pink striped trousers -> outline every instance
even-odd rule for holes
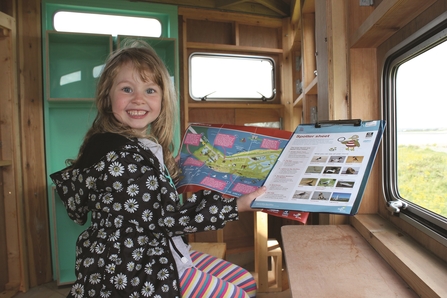
[[[256,297],[256,283],[252,275],[246,270],[234,264],[207,254],[195,251],[191,251],[191,257],[195,267],[186,270],[180,279],[181,293],[182,297],[192,297],[197,298],[201,297],[212,298],[212,297],[219,298],[223,297],[227,298],[241,298]]]

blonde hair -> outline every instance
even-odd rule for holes
[[[162,146],[163,150],[164,162],[174,180],[178,177],[179,173],[173,154],[174,144],[173,145],[174,132],[177,120],[177,116],[178,105],[176,92],[168,71],[165,65],[152,47],[142,40],[127,40],[121,44],[121,48],[111,54],[106,61],[104,68],[97,84],[96,99],[97,114],[91,127],[86,134],[78,155],[77,160],[82,155],[85,146],[91,136],[98,133],[113,132],[127,137],[142,138],[149,138]],[[134,130],[116,119],[112,111],[112,103],[109,95],[115,78],[123,66],[130,62],[140,75],[143,81],[150,79],[162,88],[162,98],[160,115],[149,126],[145,134]],[[71,161],[72,165],[76,161]]]

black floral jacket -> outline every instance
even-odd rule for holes
[[[170,237],[201,231],[212,230],[224,227],[227,221],[238,220],[238,215],[235,198],[224,198],[218,193],[211,191],[201,191],[192,195],[181,204],[175,188],[167,171],[149,149],[136,139],[129,139],[116,134],[107,133],[94,135],[86,146],[84,157],[72,168],[67,168],[50,175],[65,206],[69,217],[79,224],[84,225],[91,211],[91,225],[78,238],[76,248],[76,261],[75,268],[77,279],[69,296],[76,297],[180,297],[179,278],[169,245]]]

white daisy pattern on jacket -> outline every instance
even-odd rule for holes
[[[202,231],[215,230],[224,227],[227,222],[238,218],[235,198],[225,198],[213,191],[199,191],[188,198],[184,197],[182,206],[172,180],[167,171],[150,150],[136,139],[130,139],[114,134],[108,133],[91,136],[90,143],[109,144],[104,154],[92,159],[92,163],[82,168],[68,168],[50,175],[71,219],[80,224],[86,223],[89,214],[91,214],[91,224],[78,238],[76,250],[76,263],[75,267],[77,279],[68,296],[77,298],[88,297],[180,297],[178,274],[169,244],[169,237]]]

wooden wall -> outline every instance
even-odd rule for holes
[[[6,199],[6,220],[7,232],[11,233],[6,238],[8,266],[2,266],[2,272],[8,273],[6,289],[24,291],[30,288],[52,280],[48,220],[45,165],[44,154],[42,83],[40,15],[40,0],[5,0],[1,5],[2,20],[11,18],[13,25],[8,36],[2,36],[2,42],[7,38],[12,37],[12,51],[0,51],[4,54],[9,53],[9,57],[2,59],[0,69],[5,69],[5,63],[13,62],[13,77],[7,86],[15,86],[15,101],[2,96],[0,100],[3,112],[8,114],[2,114],[2,127],[9,126],[5,121],[9,117],[13,126],[9,128],[11,140],[8,145],[13,149],[17,157],[10,158],[13,162],[11,167],[2,167],[1,172],[3,185],[15,186],[14,192],[4,189],[3,193],[9,195]],[[7,136],[2,128],[2,145],[6,145]],[[8,112],[4,109],[9,106],[13,107]],[[6,77],[2,75],[0,81],[4,82]],[[8,158],[4,154],[1,159]],[[7,148],[2,147],[3,153]],[[11,169],[15,173],[8,173]]]
[[[0,160],[14,160],[14,164],[0,166],[0,217],[7,220],[0,222],[0,287],[23,291],[52,280],[48,221],[44,153],[41,47],[40,0],[1,0],[0,5],[0,86],[2,90],[11,90],[11,97],[0,96],[0,135],[2,143]],[[183,128],[190,122],[219,122],[241,124],[249,122],[272,121],[282,117],[285,129],[291,130],[300,122],[301,108],[294,107],[295,96],[290,78],[298,77],[292,70],[292,60],[300,53],[302,40],[295,40],[295,35],[301,27],[289,19],[282,20],[216,12],[199,13],[193,9],[180,9],[180,37],[182,85],[182,122]],[[447,9],[447,0],[380,0],[370,7],[359,7],[358,0],[315,0],[314,6],[325,5],[325,14],[319,24],[326,26],[325,19],[341,27],[328,26],[334,31],[327,31],[332,48],[327,54],[328,64],[319,65],[319,74],[328,74],[328,87],[327,104],[330,117],[375,118],[380,116],[380,70],[386,52],[416,30]],[[220,50],[230,53],[254,53],[273,56],[280,67],[279,99],[271,103],[250,104],[246,103],[198,103],[191,100],[188,95],[186,57],[193,50]],[[380,157],[370,179],[360,213],[365,214],[374,214],[378,212],[385,217],[389,217],[382,201],[380,166]],[[243,238],[252,239],[252,218],[248,217],[241,220],[242,226],[237,237],[225,236],[234,249],[241,247],[238,241]],[[412,228],[406,227],[408,231],[422,242],[431,247],[437,246]],[[345,218],[325,217],[320,219],[322,223],[335,223],[344,222]],[[446,250],[439,245],[433,249],[441,254]],[[12,149],[17,155],[7,156]],[[346,79],[338,82],[341,73]],[[398,218],[388,218],[398,224]],[[249,247],[252,243],[246,242],[242,246]],[[15,67],[5,68],[12,62]],[[15,185],[10,195],[9,187]],[[206,31],[197,31],[204,26]],[[265,35],[253,34],[262,31]],[[337,55],[346,55],[340,60]],[[5,75],[5,69],[9,69],[9,74]],[[336,13],[339,8],[344,14]],[[10,148],[5,151],[6,142]],[[309,97],[316,99],[315,93]],[[346,51],[340,50],[345,45]]]
[[[266,122],[284,122],[284,119],[291,119],[286,116],[282,102],[285,96],[281,83],[284,54],[282,49],[283,43],[283,22],[279,19],[260,17],[249,17],[234,13],[213,12],[187,8],[179,8],[180,40],[181,76],[182,132],[191,123],[197,122],[204,123],[220,123],[242,125],[249,123]],[[193,100],[189,95],[188,58],[191,53],[200,51],[221,52],[232,54],[257,55],[269,56],[274,59],[277,69],[276,75],[277,85],[277,96],[272,102],[253,101],[227,102],[210,101],[198,102]],[[241,213],[239,221],[228,223],[224,230],[224,240],[227,245],[227,255],[254,249],[254,217],[252,213]],[[215,241],[216,237],[215,232],[196,233],[193,241]],[[275,237],[279,237],[279,229]],[[291,125],[286,128],[291,130]],[[272,219],[272,223],[276,220]]]
[[[41,15],[41,3],[37,0],[18,0],[18,29],[19,93],[21,112],[21,136],[23,167],[23,188],[25,209],[29,283],[30,287],[44,283],[52,279],[50,249],[50,238],[49,233],[46,177],[44,153],[43,106],[42,90],[43,86],[42,75]]]
[[[14,237],[8,244],[7,240],[19,230],[16,228],[11,229],[10,221],[16,222],[14,215],[16,209],[15,200],[10,200],[15,194],[16,187],[15,180],[15,176],[16,167],[12,165],[16,157],[13,152],[16,146],[12,139],[15,115],[19,114],[16,108],[17,95],[14,66],[15,57],[14,52],[15,26],[14,19],[6,14],[0,12],[0,61],[2,61],[0,67],[0,89],[4,91],[1,98],[0,123],[0,135],[1,139],[0,148],[0,248],[0,263],[5,269],[0,271],[0,291],[4,291],[11,278],[17,279],[17,274],[9,274],[10,261],[9,252],[18,246],[19,242],[18,237]]]
[[[0,11],[5,14],[5,19],[10,19],[14,21],[13,29],[18,31],[16,37],[12,43],[17,50],[17,54],[14,58],[14,68],[17,85],[17,101],[14,106],[17,112],[16,124],[14,128],[13,141],[20,145],[16,147],[20,174],[13,180],[19,191],[11,201],[15,206],[20,205],[22,209],[14,209],[14,213],[17,217],[13,222],[7,217],[8,224],[17,226],[15,237],[5,235],[8,226],[0,224],[0,237],[6,238],[5,243],[10,247],[0,246],[1,257],[10,265],[0,276],[0,281],[13,291],[25,291],[29,288],[51,281],[52,277],[46,184],[46,173],[44,157],[43,100],[42,96],[41,23],[41,4],[39,0],[7,0],[0,3]],[[282,38],[284,22],[279,19],[233,16],[237,20],[245,20],[237,24],[235,20],[229,21],[228,15],[217,13],[213,18],[218,21],[213,28],[227,34],[213,34],[213,30],[201,36],[194,34],[194,30],[184,31],[182,38],[181,49],[186,53],[205,44],[207,49],[215,50],[219,48],[232,53],[271,55],[277,62],[280,68],[284,66],[285,56],[282,49],[284,42]],[[283,81],[279,88],[280,96],[273,103],[265,104],[242,103],[238,104],[219,103],[203,106],[191,101],[188,97],[182,103],[187,106],[189,113],[183,113],[184,126],[188,121],[213,122],[240,124],[254,122],[286,120],[287,128],[295,127],[295,123],[287,123],[287,110],[281,101],[287,97],[287,85]],[[228,237],[229,248],[253,247],[253,216],[249,214],[240,221],[241,226],[234,229],[236,237]],[[189,17],[192,28],[204,20]],[[261,30],[266,35],[256,35],[257,30]],[[5,170],[3,166],[0,175],[4,176]],[[217,37],[219,45],[214,45]],[[15,224],[16,220],[23,225]],[[293,101],[290,95],[288,101]],[[2,133],[2,143],[5,137]],[[2,182],[8,181],[3,177]]]

